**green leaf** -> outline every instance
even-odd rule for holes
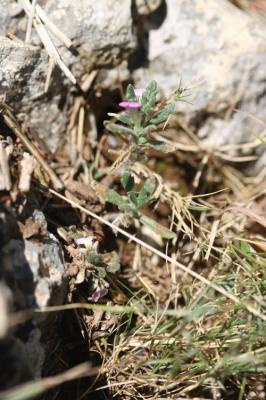
[[[137,208],[142,208],[145,204],[149,203],[152,199],[152,195],[155,189],[155,185],[149,181],[146,181],[142,187],[139,193],[137,201]]]
[[[129,173],[131,172],[127,172],[123,174],[121,181],[122,185],[126,192],[136,191],[135,190],[135,184],[133,176]]]
[[[112,256],[108,264],[107,270],[112,273],[115,273],[120,270],[120,268],[119,257],[117,253],[113,252]]]
[[[116,118],[117,120],[127,125],[133,125],[133,123],[131,117],[128,115],[113,113],[108,113],[108,116]]]
[[[102,264],[102,261],[100,256],[96,251],[93,251],[89,252],[89,254],[87,254],[86,258],[89,262],[95,266],[98,266]]]
[[[108,202],[115,205],[119,207],[124,206],[127,204],[127,201],[120,195],[115,191],[111,189],[109,191],[108,189],[105,195],[105,202]]]
[[[137,140],[138,145],[147,145],[148,141],[148,139],[144,136],[139,136]]]
[[[97,271],[98,273],[99,278],[104,279],[106,278],[107,274],[107,273],[104,267],[99,267]]]
[[[102,178],[105,174],[104,172],[99,169],[97,169],[95,168],[92,173],[93,173],[93,176],[94,180],[98,180]]]
[[[246,256],[250,256],[251,252],[251,246],[249,245],[250,244],[244,241],[242,241],[240,242],[240,246],[242,253]]]
[[[165,153],[167,153],[171,152],[175,150],[174,146],[171,146],[171,145],[159,140],[156,140],[148,139],[146,143],[147,146],[154,148],[159,151],[161,151]]]
[[[129,135],[127,134],[134,135],[134,131],[132,129],[125,127],[124,126],[112,123],[108,123],[106,124],[105,125],[106,129],[113,133],[120,134],[124,134]]]
[[[167,121],[168,117],[173,113],[175,108],[175,104],[173,103],[169,103],[171,104],[166,105],[162,110],[155,115],[149,120],[149,124],[152,124],[157,125],[163,122]]]
[[[157,85],[156,81],[151,81],[149,85],[147,87],[141,98],[142,110],[144,114],[148,114],[152,112],[156,104],[157,92],[158,92],[157,87]]]
[[[135,93],[134,88],[132,84],[129,84],[127,87],[126,98],[127,100],[132,101],[137,101],[137,97]]]
[[[130,201],[134,204],[134,206],[138,208],[138,200],[137,193],[135,191],[131,191],[130,193],[129,191],[129,197]]]
[[[163,226],[150,218],[144,215],[141,215],[140,220],[140,222],[152,229],[155,232],[165,239],[172,239],[176,237],[176,234]]]
[[[143,131],[143,134],[146,135],[150,134],[150,133],[155,131],[159,128],[156,127],[156,125],[149,125],[145,127]]]
[[[151,96],[157,95],[158,90],[157,87],[157,82],[154,80],[150,82],[147,87],[145,91],[142,96],[146,96],[148,98],[153,97]]]

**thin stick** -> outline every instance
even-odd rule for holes
[[[77,139],[77,150],[81,155],[83,148],[83,141],[84,125],[85,111],[83,106],[81,106],[79,112],[78,124]]]
[[[5,391],[0,392],[0,398],[3,400],[11,400],[17,399],[24,400],[35,397],[41,394],[49,389],[62,384],[66,382],[82,378],[82,377],[93,376],[99,372],[99,368],[95,367],[93,368],[89,362],[85,362],[57,375],[40,379],[22,384],[14,388],[8,389]]]
[[[219,219],[217,220],[215,220],[212,226],[211,233],[210,235],[208,249],[205,256],[205,259],[207,262],[210,256],[211,250],[216,236],[218,228],[220,222]]]
[[[56,37],[68,48],[69,48],[73,45],[71,40],[50,20],[42,8],[38,5],[36,7],[36,13],[42,21],[47,27],[52,34]]]
[[[5,113],[3,113],[3,117],[6,124],[22,142],[27,148],[35,158],[45,171],[46,171],[50,178],[54,186],[57,190],[61,190],[64,186],[62,182],[57,176],[53,170],[46,161],[40,154],[38,150],[30,140],[23,134],[15,120],[10,116]]]
[[[27,44],[29,44],[31,39],[32,26],[34,17],[35,16],[35,12],[37,0],[32,0],[31,9],[31,10],[29,14],[27,28],[25,40],[26,45]]]
[[[76,79],[72,73],[67,66],[62,60],[54,44],[43,23],[39,16],[35,14],[32,22],[48,54],[55,62],[72,83],[75,84],[77,83]],[[26,14],[30,17],[32,10],[32,4],[27,0],[21,0],[22,5],[24,10]]]
[[[8,157],[5,150],[2,142],[0,142],[0,177],[2,178],[2,182],[0,182],[0,190],[5,190],[9,191],[11,188],[11,181],[9,168],[8,163]]]
[[[184,265],[172,258],[166,255],[158,249],[154,248],[148,244],[136,237],[130,234],[121,228],[117,226],[115,226],[110,222],[101,217],[94,213],[79,205],[73,201],[60,194],[52,189],[48,189],[48,191],[57,197],[75,207],[106,225],[125,236],[132,241],[138,244],[157,255],[161,258],[168,262],[173,264],[184,272],[187,273],[196,279],[207,285],[222,295],[226,297],[235,303],[244,307],[252,314],[260,318],[264,321],[266,321],[266,315],[262,314],[260,311],[253,307],[248,304],[242,303],[238,298],[221,287],[210,281],[196,272],[190,269]]]
[[[44,90],[45,93],[47,93],[49,88],[50,83],[52,74],[55,64],[55,62],[53,58],[49,57],[49,60],[47,74]]]

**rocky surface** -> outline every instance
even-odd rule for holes
[[[0,0],[0,35],[4,35],[8,29],[10,25],[12,17],[12,13],[13,5],[10,4],[10,0]]]
[[[181,81],[182,86],[190,88],[189,105],[180,103],[180,111],[184,111],[186,121],[196,128],[197,133],[210,148],[217,148],[221,145],[245,142],[254,139],[250,132],[262,133],[265,127],[245,113],[249,113],[265,121],[266,99],[266,31],[264,27],[243,11],[224,0],[217,1],[209,0],[182,0],[175,2],[167,0],[167,16],[160,28],[149,31],[149,67],[136,70],[134,76],[135,80],[141,87],[152,79],[156,79],[164,95],[168,95],[178,87]],[[259,161],[254,172],[260,170],[262,166],[266,164],[266,153]],[[234,112],[234,108],[239,108],[242,112]]]
[[[61,304],[64,299],[66,278],[64,277],[65,267],[62,250],[59,243],[55,237],[47,231],[47,225],[43,214],[39,211],[35,210],[32,215],[20,229],[23,232],[24,240],[15,238],[10,240],[3,248],[3,260],[6,272],[7,281],[14,281],[13,293],[17,294],[15,301],[22,308],[35,307],[42,308],[50,304]],[[39,241],[35,239],[36,235],[40,237]]]
[[[31,216],[19,227],[12,212],[0,209],[0,218],[0,303],[0,390],[12,386],[41,375],[42,367],[45,359],[47,343],[44,343],[42,337],[46,329],[45,318],[34,318],[24,324],[17,326],[10,331],[9,326],[9,312],[14,312],[25,309],[42,308],[49,305],[63,304],[66,291],[65,265],[61,246],[54,236],[47,232],[47,225],[43,214],[39,211],[35,210]],[[7,370],[2,366],[8,366]]]
[[[0,37],[0,94],[5,97],[6,101],[14,110],[20,121],[26,123],[33,137],[38,137],[53,154],[64,136],[67,118],[67,109],[68,101],[67,92],[71,86],[71,82],[56,67],[53,73],[48,92],[44,93],[45,82],[48,72],[48,56],[46,50],[42,50],[37,46],[29,46],[19,42],[12,41],[4,37]],[[73,43],[73,49],[67,49],[50,31],[49,33],[64,62],[71,70],[75,76],[79,80],[83,74],[89,71],[93,68],[112,67],[128,57],[137,44],[133,24],[133,19],[131,11],[131,0],[124,0],[122,4],[118,1],[106,0],[99,2],[92,0],[83,0],[78,2],[47,0],[45,9],[49,18]],[[17,3],[1,0],[0,5],[1,17],[1,33],[4,34],[10,25],[12,10]],[[41,45],[41,40],[36,41],[36,33],[33,28],[33,44]],[[116,17],[119,9],[119,18]]]
[[[35,47],[16,42],[4,37],[0,37],[0,91],[7,104],[13,108],[17,117],[22,122],[27,124],[33,137],[37,136],[45,142],[47,148],[53,152],[55,151],[61,139],[61,134],[66,123],[66,111],[65,107],[66,99],[66,90],[61,76],[58,71],[55,74],[49,89],[48,93],[44,94],[44,87],[47,73],[48,63],[48,58],[46,52]]]
[[[76,51],[76,55],[65,49],[59,41],[55,39],[55,43],[58,47],[64,61],[71,69],[75,76],[78,78],[85,72],[92,68],[109,67],[116,65],[128,56],[136,47],[136,37],[133,26],[133,19],[131,9],[131,0],[103,0],[99,1],[89,0],[80,0],[78,3],[71,0],[48,0],[45,10],[50,19],[73,43],[73,47]]]

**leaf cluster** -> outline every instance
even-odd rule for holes
[[[147,226],[161,236],[166,239],[173,239],[175,236],[175,234],[169,230],[152,219],[143,214],[140,209],[150,204],[155,200],[153,194],[155,189],[155,185],[149,180],[144,183],[139,191],[136,190],[134,178],[128,171],[122,176],[121,183],[127,194],[126,198],[122,196],[114,190],[107,190],[105,197],[105,201],[115,205],[123,212],[128,216],[135,219],[139,220],[142,224]]]

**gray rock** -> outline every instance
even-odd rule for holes
[[[131,12],[131,0],[116,1],[112,0],[103,0],[99,2],[92,0],[81,0],[77,2],[70,0],[48,0],[43,4],[50,20],[73,41],[73,52],[65,48],[60,41],[49,32],[64,62],[71,70],[78,80],[83,74],[93,68],[112,67],[118,64],[134,50],[137,44]],[[67,110],[68,100],[67,93],[71,84],[62,74],[57,67],[54,71],[48,93],[44,94],[44,87],[48,69],[48,58],[45,50],[11,41],[0,36],[0,93],[6,97],[6,102],[14,109],[19,120],[27,123],[34,137],[39,137],[49,150],[54,153],[63,137],[67,120]],[[10,16],[8,12],[8,5],[15,3],[9,0],[0,0],[0,11],[3,10],[0,21],[4,20],[2,34],[4,34],[10,22]],[[33,42],[41,44],[36,39],[36,32],[33,28]]]
[[[18,311],[22,309],[42,308],[49,305],[60,305],[64,303],[67,286],[67,281],[65,275],[65,266],[62,248],[56,238],[47,231],[47,223],[42,211],[35,210],[27,220],[28,225],[21,225],[19,230],[15,214],[10,210],[0,207],[0,390],[41,376],[42,370],[49,344],[46,339],[47,333],[51,325],[51,315],[48,319],[47,314],[43,314],[13,328],[9,328],[9,313]],[[37,237],[25,240],[21,239],[21,230],[25,236],[25,230],[29,224],[33,224],[35,228],[31,233]]]
[[[136,70],[133,76],[138,86],[143,86],[153,78],[157,81],[164,95],[168,95],[178,87],[181,80],[182,87],[191,87],[189,100],[192,104],[180,103],[179,108],[188,123],[195,127],[199,135],[209,148],[217,148],[224,144],[235,144],[253,140],[252,132],[260,133],[266,128],[244,113],[249,113],[262,120],[266,120],[266,29],[247,14],[224,0],[215,1],[211,0],[182,0],[178,1],[167,0],[167,17],[159,29],[150,31],[149,46],[149,67]],[[254,173],[266,163],[266,154],[257,163]],[[233,112],[233,108],[239,108],[242,113]]]
[[[31,129],[32,133],[43,139],[47,147],[53,152],[55,151],[61,138],[61,133],[64,128],[66,121],[66,108],[63,103],[66,102],[65,88],[63,84],[63,80],[56,71],[48,92],[44,94],[44,88],[48,65],[48,58],[46,52],[37,48],[15,42],[0,36],[0,92],[7,102],[14,110],[17,117],[22,121],[27,123]]]
[[[21,239],[11,239],[3,248],[3,254],[4,276],[6,281],[13,282],[11,289],[15,303],[21,308],[37,307],[42,308],[50,304],[62,304],[64,297],[66,288],[65,265],[62,250],[60,244],[54,236],[46,231],[46,222],[43,214],[39,211],[35,210],[32,216],[32,223],[38,224],[42,236],[39,240],[35,239],[19,240]]]
[[[14,239],[10,241],[4,250],[6,258],[8,258],[8,266],[9,274],[15,283],[16,296],[19,303],[26,308],[36,306],[42,308],[50,304],[59,304],[63,301],[65,290],[65,279],[64,275],[65,269],[62,252],[59,243],[52,235],[50,238],[41,242],[30,240],[23,241]]]
[[[78,78],[92,67],[108,67],[116,65],[123,59],[124,59],[135,49],[137,42],[133,27],[133,21],[131,11],[131,0],[103,0],[99,1],[91,0],[80,0],[76,3],[71,0],[48,0],[45,10],[50,19],[55,23],[58,28],[66,34],[68,38],[72,40],[74,48],[80,53],[76,56],[68,50],[64,49],[59,41],[55,40],[55,43],[59,50],[65,63],[70,67],[76,78]]]
[[[24,383],[30,380],[34,377],[30,363],[28,359],[27,351],[26,347],[22,341],[15,337],[11,335],[7,335],[6,337],[0,339],[0,391],[11,388],[14,386]],[[6,398],[5,396],[0,398]]]
[[[0,0],[0,35],[4,35],[8,29],[10,25],[11,21],[11,13],[12,15],[10,0]]]

